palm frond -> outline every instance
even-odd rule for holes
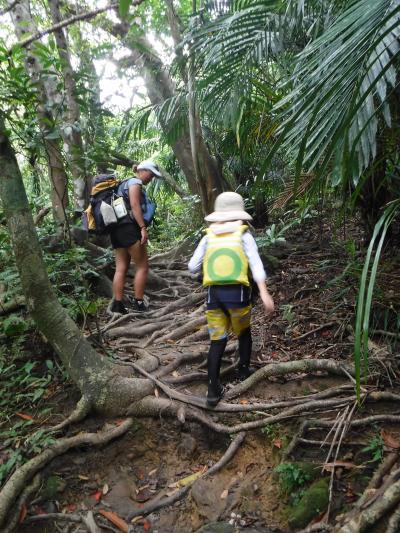
[[[154,119],[161,125],[164,133],[166,142],[172,143],[182,135],[186,131],[187,125],[187,108],[186,95],[183,93],[179,93],[158,105],[148,105],[136,111],[134,115],[127,118],[124,124],[122,124],[121,141],[127,141],[132,135],[136,138],[142,137],[148,129]]]
[[[300,56],[294,87],[286,97],[281,100],[275,108],[283,122],[278,128],[279,138],[276,145],[286,148],[296,158],[298,171],[302,168],[315,169],[322,160],[318,173],[322,174],[333,159],[336,173],[350,175],[356,184],[362,172],[376,155],[376,136],[380,117],[390,126],[390,114],[387,102],[388,92],[396,86],[396,63],[400,49],[398,40],[400,36],[400,4],[395,0],[356,0],[324,34],[306,48]]]

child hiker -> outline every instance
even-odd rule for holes
[[[215,407],[223,395],[223,388],[219,380],[221,361],[227,342],[228,333],[231,329],[239,338],[239,378],[243,380],[250,376],[253,371],[250,367],[252,344],[250,324],[251,306],[251,293],[248,271],[249,266],[254,281],[258,285],[260,296],[267,314],[272,313],[274,309],[274,302],[267,289],[265,271],[254,239],[243,222],[253,219],[245,210],[242,197],[234,192],[224,192],[218,196],[215,202],[215,211],[204,218],[212,223],[193,254],[188,266],[190,272],[196,273],[203,270],[203,286],[207,287],[206,314],[211,343],[208,355],[208,381],[207,404]]]

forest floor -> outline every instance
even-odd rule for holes
[[[233,338],[223,365],[223,380],[227,390],[225,402],[245,408],[255,403],[284,402],[296,406],[310,398],[317,402],[311,412],[293,414],[247,433],[245,439],[232,459],[217,473],[209,478],[201,476],[223,456],[233,437],[192,421],[184,421],[185,414],[178,418],[138,419],[124,436],[100,448],[82,447],[61,455],[46,466],[41,489],[25,511],[17,530],[21,532],[79,531],[79,525],[48,518],[33,523],[30,519],[51,513],[78,513],[83,510],[92,510],[101,531],[124,531],[153,533],[194,532],[208,524],[219,522],[218,526],[200,531],[221,532],[246,531],[256,533],[300,531],[291,519],[307,489],[322,479],[329,499],[311,514],[314,524],[327,518],[327,505],[330,519],[349,508],[358,498],[382,458],[400,447],[400,425],[383,421],[360,428],[350,428],[350,420],[397,413],[396,404],[389,401],[355,404],[354,383],[351,374],[329,375],[324,371],[284,373],[258,382],[238,397],[229,398],[229,392],[237,382],[235,376],[236,349]],[[346,252],[346,244],[333,242],[328,228],[320,234],[318,228],[311,226],[306,230],[293,231],[288,241],[268,248],[269,286],[277,307],[273,317],[265,317],[258,302],[253,309],[253,364],[257,369],[272,363],[285,363],[305,359],[334,360],[345,369],[352,362],[354,309],[360,266],[352,250]],[[204,398],[206,391],[206,357],[208,342],[204,316],[203,291],[199,283],[186,272],[186,258],[168,259],[152,259],[149,289],[149,312],[111,320],[104,310],[98,321],[87,323],[87,334],[100,350],[126,365],[146,357],[148,373],[155,359],[153,376],[169,388],[192,397]],[[400,395],[398,368],[387,361],[395,347],[388,345],[388,338],[378,333],[370,340],[371,376],[364,390],[370,393],[387,389]],[[31,422],[29,431],[33,433],[44,424],[57,423],[71,411],[79,398],[78,392],[66,382],[48,389],[43,400],[53,408],[47,420],[37,420],[35,413],[18,413]],[[260,412],[221,413],[217,410],[209,416],[216,422],[239,424],[258,419]],[[147,511],[149,505],[173,494],[186,484],[192,485],[187,495],[173,504],[151,512]],[[92,417],[71,426],[64,432],[69,435],[104,428],[104,420]],[[310,426],[299,432],[303,421],[316,418],[330,420],[334,428]],[[389,267],[385,291],[394,289]],[[319,398],[334,397],[338,400],[320,406]],[[154,396],[169,396],[155,383]],[[386,529],[378,524],[378,531]]]

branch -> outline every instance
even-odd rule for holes
[[[18,4],[20,0],[14,0],[9,6],[0,11],[0,17],[4,15],[10,11]]]
[[[50,212],[52,208],[51,206],[47,206],[47,207],[42,208],[36,215],[34,218],[34,222],[35,226],[39,226],[46,215]]]
[[[76,22],[80,21],[89,20],[106,11],[113,9],[118,8],[119,4],[120,3],[116,2],[108,5],[108,6],[101,8],[85,13],[75,15],[56,24],[44,30],[40,31],[28,38],[18,42],[14,45],[13,45],[9,51],[10,52],[17,47],[21,47],[23,48],[27,47],[35,41],[42,38],[44,36],[55,32]],[[141,4],[144,0],[133,0],[132,3],[133,6],[137,6]]]

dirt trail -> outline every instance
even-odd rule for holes
[[[203,290],[197,280],[186,272],[186,261],[157,259],[152,264],[148,288],[149,312],[135,313],[112,320],[104,313],[101,323],[101,336],[92,333],[92,339],[115,359],[128,366],[137,365],[134,372],[148,372],[172,391],[186,395],[189,402],[176,419],[160,416],[158,420],[139,420],[125,436],[101,449],[80,449],[57,458],[47,469],[47,476],[57,476],[63,481],[60,491],[35,504],[35,512],[90,510],[106,509],[127,521],[135,514],[130,532],[193,532],[205,524],[218,521],[225,523],[227,533],[232,525],[239,530],[289,532],[285,502],[274,469],[281,460],[286,446],[295,445],[298,458],[322,463],[327,452],[315,451],[302,433],[294,442],[302,413],[289,415],[276,425],[268,425],[266,430],[249,432],[239,450],[228,464],[212,477],[196,480],[186,498],[155,512],[140,517],[140,511],[150,503],[173,494],[178,481],[203,472],[219,460],[231,442],[230,435],[216,432],[193,421],[185,420],[185,411],[204,404],[206,389],[208,336],[205,323]],[[298,360],[335,360],[344,365],[351,361],[352,339],[348,327],[352,316],[354,287],[347,287],[345,298],[337,299],[337,287],[327,283],[338,271],[338,260],[333,249],[322,250],[305,243],[284,250],[269,282],[278,310],[273,318],[266,319],[257,303],[253,311],[253,364],[260,369],[271,363],[288,363]],[[331,420],[347,405],[351,405],[352,383],[347,375],[328,377],[324,371],[310,376],[303,372],[283,373],[256,382],[243,394],[235,396],[236,341],[229,341],[221,377],[227,388],[225,404],[243,412],[210,414],[212,423],[239,424],[259,419],[260,414],[245,413],[256,403],[261,406],[271,401],[287,409],[308,403],[313,406],[312,418],[321,412]],[[50,532],[54,526],[49,522],[21,527],[21,531]],[[73,428],[98,429],[101,422],[91,418]],[[323,429],[311,437],[322,442],[328,430]],[[155,385],[154,397],[169,396],[159,386]],[[111,524],[96,514],[98,524],[106,526]],[[283,410],[272,407],[271,414],[278,414]],[[132,296],[129,278],[127,295]],[[369,434],[367,430],[364,435],[368,442]]]

